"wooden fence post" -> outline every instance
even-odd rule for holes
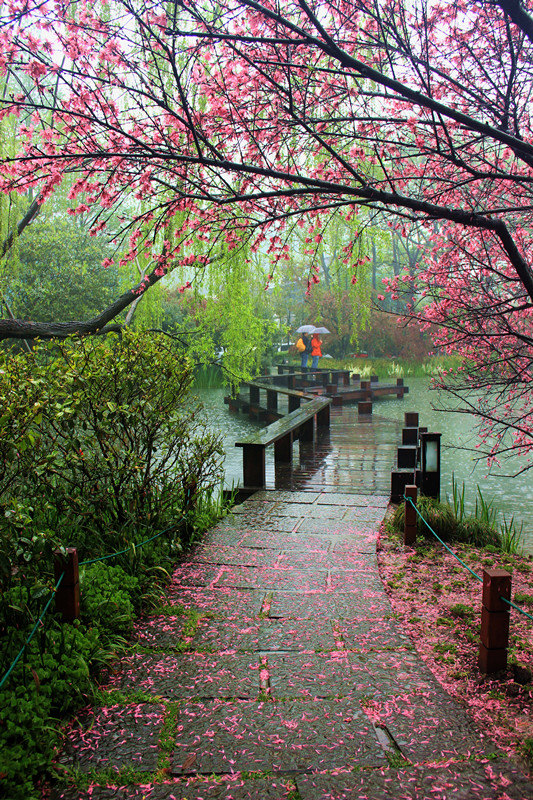
[[[417,532],[417,513],[415,508],[408,499],[405,502],[404,535],[404,546],[411,546],[415,544]],[[406,497],[411,499],[415,506],[417,501],[417,485],[405,485],[405,493]]]
[[[80,609],[80,601],[79,578],[78,556],[76,548],[68,547],[66,556],[59,550],[54,551],[54,572],[56,584],[59,580],[63,572],[64,574],[63,578],[57,590],[55,599],[56,611],[62,614],[63,621],[71,621],[79,617]]]
[[[501,569],[483,570],[483,583],[481,633],[481,640],[478,661],[479,670],[484,673],[492,673],[505,669],[507,665],[507,654],[509,634],[510,607],[503,601],[511,599],[511,574]]]

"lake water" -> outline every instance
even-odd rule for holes
[[[402,401],[395,398],[381,399],[374,404],[374,413],[403,422],[405,411],[415,411],[419,413],[419,424],[442,434],[441,445],[441,498],[445,499],[452,496],[452,475],[460,488],[465,483],[465,504],[468,510],[474,510],[478,485],[485,500],[492,501],[496,509],[509,520],[514,515],[515,522],[523,525],[524,549],[533,554],[533,473],[525,473],[515,478],[504,478],[494,468],[489,475],[484,461],[476,464],[473,454],[466,449],[475,445],[474,422],[470,416],[436,411],[433,406],[437,404],[438,396],[428,388],[428,378],[406,378],[405,383],[409,388],[409,392]],[[262,425],[250,421],[246,416],[229,412],[224,402],[225,389],[210,389],[201,392],[201,399],[207,409],[211,426],[222,434],[225,452],[225,487],[236,485],[242,481],[242,448],[235,448],[235,442]]]

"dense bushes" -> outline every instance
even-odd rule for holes
[[[89,697],[101,667],[120,645],[156,575],[163,576],[170,560],[210,519],[210,499],[221,474],[221,450],[218,438],[207,429],[199,405],[188,396],[193,371],[164,337],[126,332],[120,337],[37,345],[31,354],[0,354],[0,602],[0,682],[35,627],[34,635],[0,691],[0,797],[34,798],[34,780],[45,773],[57,737],[51,720],[72,711]],[[40,624],[35,625],[53,587],[53,549],[77,546],[80,561],[90,561],[119,550],[124,553],[110,561],[92,563],[81,567],[82,618],[74,625],[60,624],[52,606]],[[165,528],[166,533],[139,549],[138,545]]]

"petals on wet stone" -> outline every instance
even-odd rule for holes
[[[124,659],[109,686],[179,701],[178,733],[171,761],[173,774],[191,773],[189,777],[126,789],[95,786],[85,795],[92,800],[191,800],[191,796],[208,800],[282,800],[298,790],[301,800],[433,798],[463,798],[526,798],[519,773],[509,778],[490,777],[483,762],[488,749],[456,703],[438,685],[391,616],[391,606],[379,580],[376,556],[377,527],[386,506],[386,498],[348,494],[267,492],[235,509],[235,513],[214,527],[190,559],[177,567],[167,598],[181,613],[157,617],[136,626],[138,642],[154,652]],[[133,756],[128,737],[138,720],[124,726],[127,708],[97,710],[89,739],[74,733],[69,763],[86,763],[86,769],[133,765],[154,772],[157,765],[157,740],[162,724],[162,706],[139,705],[136,712],[147,719]],[[384,731],[415,765],[403,770],[389,768],[377,731]],[[240,779],[239,770],[294,772],[296,784],[276,778]],[[200,615],[189,634],[184,628],[188,610]],[[227,772],[221,779],[200,778],[213,772]],[[448,759],[448,765],[430,766],[435,757]],[[186,647],[190,652],[157,652]],[[476,755],[480,764],[464,760]]]

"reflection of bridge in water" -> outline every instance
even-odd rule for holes
[[[368,494],[390,495],[391,471],[394,467],[401,425],[397,422],[372,414],[372,400],[380,396],[394,394],[401,398],[408,390],[401,382],[394,385],[382,385],[374,375],[372,381],[361,381],[359,375],[352,376],[346,371],[325,370],[287,373],[287,367],[279,367],[279,375],[266,375],[242,386],[239,393],[225,399],[231,410],[245,412],[252,418],[264,420],[268,426],[238,444],[243,448],[244,486],[252,488],[287,489],[291,491],[314,490]]]

